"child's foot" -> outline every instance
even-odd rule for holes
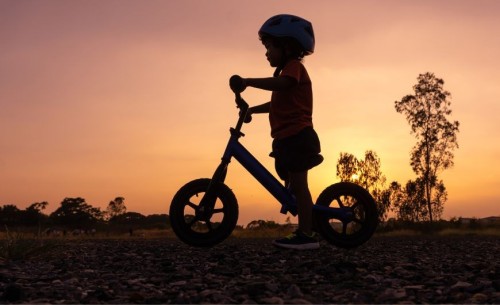
[[[314,232],[310,235],[308,235],[298,230],[286,237],[274,241],[273,244],[279,247],[283,248],[301,250],[318,249],[320,246],[318,241]]]

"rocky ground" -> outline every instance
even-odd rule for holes
[[[297,303],[500,303],[500,237],[461,236],[463,237],[376,237],[358,249],[349,251],[337,249],[323,242],[320,250],[300,252],[276,249],[268,239],[230,239],[218,246],[208,249],[191,248],[174,239],[84,240],[66,242],[34,257],[16,261],[8,260],[0,261],[0,303],[268,303],[272,304]]]

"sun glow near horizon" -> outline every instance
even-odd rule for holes
[[[210,177],[218,164],[237,113],[227,79],[234,74],[255,78],[272,74],[256,32],[261,23],[273,14],[287,12],[302,15],[313,22],[317,40],[316,52],[304,61],[313,82],[314,98],[314,123],[321,140],[324,163],[310,172],[311,191],[315,197],[329,184],[337,182],[336,165],[340,152],[349,152],[360,159],[368,149],[375,151],[381,160],[382,171],[388,181],[404,183],[415,178],[409,163],[410,152],[415,140],[404,117],[395,111],[393,102],[410,93],[419,73],[432,72],[445,81],[445,89],[451,92],[452,119],[460,122],[459,149],[455,151],[455,166],[441,174],[449,194],[443,216],[481,217],[499,214],[500,148],[499,98],[500,41],[496,39],[499,26],[500,1],[428,1],[412,2],[385,0],[380,2],[362,1],[356,4],[339,1],[276,3],[261,0],[246,2],[219,0],[209,3],[194,1],[120,1],[119,10],[115,1],[92,2],[78,0],[70,2],[0,2],[0,42],[0,104],[0,205],[13,204],[23,209],[34,202],[49,201],[48,212],[54,211],[65,197],[84,197],[90,205],[105,209],[110,200],[118,196],[124,197],[128,210],[146,214],[167,213],[170,202],[177,189],[192,179]],[[234,190],[240,205],[240,223],[245,224],[256,218],[284,220],[274,199],[234,160],[230,165],[227,184]],[[271,145],[267,118],[263,115],[244,127],[242,143],[273,173],[273,159],[268,157]],[[269,93],[248,88],[243,97],[252,105],[268,101]]]

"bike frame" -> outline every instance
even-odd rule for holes
[[[283,215],[289,212],[295,217],[297,214],[297,205],[295,196],[266,169],[238,140],[245,135],[241,132],[241,128],[244,122],[248,112],[248,105],[241,97],[238,92],[236,95],[236,102],[240,111],[239,119],[235,127],[230,129],[231,136],[221,159],[222,160],[212,178],[212,182],[199,205],[204,206],[208,205],[212,210],[216,199],[213,189],[214,182],[219,183],[223,183],[226,176],[228,166],[233,156],[271,195],[275,197],[282,206],[280,211]],[[317,205],[313,205],[313,209],[319,212],[325,217],[343,220],[347,220],[352,217],[352,213],[351,209],[342,207],[336,208]]]

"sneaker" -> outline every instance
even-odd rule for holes
[[[275,246],[283,248],[301,250],[318,249],[320,246],[318,241],[314,232],[310,236],[298,230],[284,238],[276,240],[273,243]]]

